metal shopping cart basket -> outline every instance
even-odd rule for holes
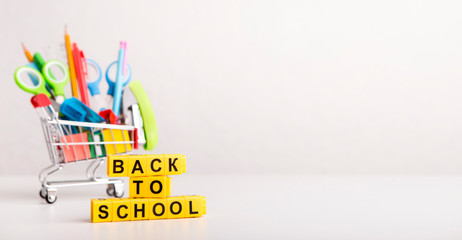
[[[54,203],[57,199],[57,191],[59,188],[79,186],[98,185],[107,185],[107,194],[111,196],[120,197],[124,195],[124,182],[120,179],[114,179],[100,178],[96,177],[96,171],[103,163],[107,155],[126,153],[134,149],[138,148],[138,130],[135,126],[98,123],[83,122],[60,120],[57,113],[53,108],[49,99],[44,95],[37,95],[30,100],[39,115],[47,147],[51,162],[51,165],[42,170],[39,175],[39,180],[42,185],[39,195],[49,203]],[[62,169],[66,166],[75,164],[87,161],[89,164],[86,170],[86,179],[80,180],[54,181],[48,181],[47,178],[52,174]]]

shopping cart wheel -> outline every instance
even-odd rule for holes
[[[52,204],[55,202],[56,202],[57,198],[57,190],[55,189],[47,189],[46,192],[46,196],[45,201],[46,199],[47,203]]]
[[[117,191],[116,189],[115,194],[114,196],[119,198],[122,197],[123,197],[124,193],[124,191],[123,190]]]
[[[124,193],[124,187],[123,183],[116,183],[114,184],[108,184],[106,191],[109,196],[119,197],[123,197]]]
[[[57,198],[57,196],[47,195],[46,199],[47,203],[52,204],[55,202],[56,202]]]
[[[115,190],[115,188],[113,184],[108,184],[106,191],[109,196],[114,196]]]
[[[46,190],[42,188],[39,192],[40,197],[45,199],[46,197]]]
[[[123,197],[124,193],[124,184],[122,183],[115,183],[114,185],[113,183],[114,190],[115,188],[114,195],[116,197]]]

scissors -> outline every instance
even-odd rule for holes
[[[97,75],[96,80],[92,81],[87,80],[87,86],[93,99],[91,108],[97,112],[99,112],[107,108],[107,104],[102,94],[101,93],[99,88],[99,84],[101,81],[102,76],[102,72],[100,66],[94,61],[90,59],[86,59],[86,62],[88,66],[93,67],[96,71]]]
[[[95,105],[97,105],[92,108],[98,112],[105,109],[108,105],[112,105],[111,103],[113,99],[114,95],[115,82],[109,75],[110,68],[118,62],[115,61],[109,65],[106,71],[106,80],[108,84],[108,91],[107,93],[108,97],[107,101],[104,101],[99,88],[99,85],[102,79],[102,72],[100,66],[94,61],[90,59],[87,59],[87,65],[93,67],[96,71],[98,76],[97,76],[96,80],[92,81],[87,81],[87,85],[90,91],[90,93],[94,98]],[[132,73],[131,67],[127,63],[127,68],[128,72],[125,76],[125,81],[123,82],[123,86],[126,86],[131,79]]]
[[[114,97],[115,81],[115,80],[110,78],[109,73],[110,68],[115,65],[119,61],[113,61],[108,67],[106,73],[106,79],[109,87],[108,91],[108,95]],[[127,64],[127,68],[128,72],[126,76],[123,76],[125,79],[122,84],[122,87],[125,87],[131,79],[132,73],[132,72],[131,68],[129,64]]]
[[[32,94],[37,95],[43,93],[48,97],[52,97],[52,94],[47,90],[45,82],[51,87],[55,96],[55,101],[60,105],[64,100],[64,88],[69,81],[69,71],[65,65],[65,64],[57,60],[50,60],[44,64],[41,72],[29,66],[22,66],[16,69],[14,75],[16,84],[23,90]],[[64,74],[61,79],[57,79],[51,76],[50,68],[56,66],[62,70]],[[28,84],[24,82],[21,76],[24,73],[28,74],[32,81],[33,85]]]

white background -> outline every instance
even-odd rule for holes
[[[0,94],[1,121],[0,128],[1,137],[0,174],[35,174],[49,162],[38,118],[29,102],[31,95],[20,90],[14,83],[13,70],[27,62],[20,45],[22,40],[32,52],[39,51],[45,56],[66,60],[64,49],[64,24],[68,26],[71,37],[85,52],[87,57],[95,60],[104,67],[117,58],[119,40],[128,40],[127,58],[134,71],[133,79],[140,80],[147,90],[156,115],[159,131],[159,143],[154,153],[183,153],[188,157],[188,173],[229,173],[392,174],[462,174],[461,148],[462,32],[461,3],[456,1],[204,1],[17,1],[2,1],[0,7],[0,75],[2,79]]]
[[[50,1],[0,0],[0,7],[0,107],[2,111],[0,123],[0,239],[92,239],[238,239],[461,239],[462,213],[461,109],[462,97],[462,3],[458,1],[219,1],[215,0],[165,1],[113,1],[108,0]],[[149,95],[156,115],[159,132],[159,143],[153,153],[179,153],[187,155],[187,173],[172,178],[172,195],[198,194],[207,197],[207,215],[201,218],[92,224],[90,220],[90,198],[106,197],[105,186],[60,189],[57,202],[51,206],[38,196],[39,184],[37,174],[49,161],[38,117],[29,102],[31,95],[19,89],[12,78],[14,70],[27,62],[20,44],[22,40],[32,52],[38,51],[48,59],[54,58],[67,61],[63,45],[65,24],[69,29],[71,37],[84,50],[87,57],[95,60],[104,68],[117,57],[120,40],[128,40],[128,61],[134,72],[133,79],[141,81]],[[59,172],[57,177],[84,176],[81,167]]]

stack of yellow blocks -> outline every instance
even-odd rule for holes
[[[178,154],[162,154],[158,155],[128,155],[108,156],[107,173],[109,177],[129,177],[129,198],[91,199],[91,218],[92,222],[107,222],[162,219],[182,218],[199,217],[206,214],[206,201],[205,197],[196,195],[192,196],[170,196],[171,192],[171,178],[167,175],[178,175],[186,172],[186,160],[184,155]]]

